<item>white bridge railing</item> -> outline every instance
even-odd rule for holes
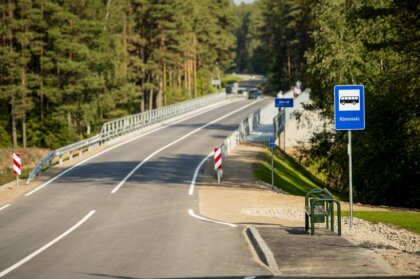
[[[104,123],[99,134],[94,136],[49,152],[48,155],[41,159],[32,170],[29,175],[26,182],[28,184],[45,168],[49,168],[57,158],[59,164],[63,164],[63,160],[66,156],[71,160],[76,153],[80,156],[85,152],[88,151],[93,147],[114,138],[134,131],[162,121],[194,110],[203,107],[225,100],[227,97],[226,93],[218,93],[209,95],[167,106],[149,111],[128,116]]]
[[[225,139],[221,146],[223,157],[228,156],[231,152],[238,144],[246,142],[247,137],[261,124],[263,117],[267,117],[265,111],[273,106],[271,103],[270,104],[249,115],[244,119],[240,123],[238,129],[236,130],[229,136]]]

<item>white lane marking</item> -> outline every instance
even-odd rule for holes
[[[200,113],[194,114],[189,117],[181,119],[181,120],[167,124],[166,124],[162,127],[157,128],[145,133],[135,137],[126,141],[124,141],[114,146],[100,152],[78,163],[64,171],[59,174],[31,191],[25,194],[25,196],[29,196],[45,187],[60,177],[78,166],[83,164],[103,154],[121,146],[125,144],[129,143],[145,136],[163,129],[166,128],[171,125],[177,124],[184,121],[188,120],[196,116],[198,116],[207,112],[209,111],[207,110]]]
[[[230,226],[230,227],[235,228],[237,227],[237,225],[229,223],[213,220],[205,218],[201,216],[196,215],[192,209],[189,209],[188,212],[189,215],[200,220],[201,220],[214,223]]]
[[[248,276],[244,277],[244,279],[254,279],[257,277],[255,276]]]
[[[209,157],[213,155],[213,152],[212,152],[209,154],[200,162],[195,171],[191,182],[189,190],[188,195],[193,195],[194,191],[194,189],[195,185],[199,170],[200,170],[203,164],[207,161]]]
[[[0,211],[10,206],[12,204],[7,204],[5,205],[1,207],[0,206]]]
[[[2,277],[24,264],[50,247],[69,234],[80,226],[90,218],[96,211],[97,210],[92,210],[84,217],[77,223],[72,227],[56,238],[42,247],[20,261],[6,269],[0,273],[0,277]]]
[[[160,148],[148,156],[141,162],[128,174],[126,176],[111,192],[111,194],[112,194],[116,193],[119,189],[137,170],[149,160],[154,156],[164,150],[194,134],[203,129],[207,127],[236,113],[247,108],[248,107],[254,105],[254,104],[259,101],[255,101],[247,105],[229,113],[210,122],[192,131],[180,138]]]

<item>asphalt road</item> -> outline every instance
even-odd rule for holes
[[[237,127],[239,122],[247,115],[268,103],[270,98],[261,101],[245,100],[233,102],[152,133],[104,153],[68,172],[44,188],[29,196],[24,196],[14,201],[11,206],[0,211],[0,277],[9,278],[169,278],[245,276],[256,275],[269,275],[268,271],[254,261],[241,227],[233,228],[227,225],[211,223],[194,218],[187,213],[190,209],[199,215],[197,191],[192,196],[188,195],[191,180],[198,164]],[[210,125],[203,126],[227,114],[231,115]],[[131,177],[126,176],[137,167]],[[249,105],[246,109],[235,111]]]

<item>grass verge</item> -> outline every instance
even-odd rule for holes
[[[367,221],[374,222],[379,222],[394,225],[401,228],[420,234],[420,212],[406,211],[354,211],[353,216]],[[349,216],[349,211],[342,211],[342,216]]]
[[[294,195],[304,196],[310,190],[316,188],[320,189],[324,186],[322,182],[314,176],[291,157],[277,150],[274,157],[274,185],[277,187]],[[267,150],[265,153],[260,155],[259,162],[254,164],[254,174],[257,180],[261,180],[267,183],[271,184],[271,151]]]

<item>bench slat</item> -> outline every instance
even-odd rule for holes
[[[321,216],[326,216],[327,214],[326,209],[325,211],[322,207],[318,206],[315,206],[314,209],[314,215]],[[311,215],[311,210],[310,206],[305,206],[305,210],[308,215]]]

